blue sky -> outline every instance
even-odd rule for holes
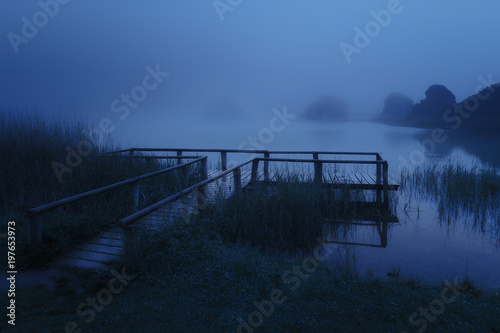
[[[218,8],[231,8],[222,14],[215,9],[213,1],[161,0],[140,1],[124,0],[61,0],[23,1],[5,0],[0,3],[0,92],[0,108],[24,111],[35,109],[45,112],[87,118],[99,117],[109,112],[112,102],[141,83],[147,73],[146,67],[159,67],[170,74],[139,104],[145,115],[188,113],[218,99],[231,99],[257,112],[281,105],[301,109],[324,93],[345,98],[353,112],[379,112],[386,95],[393,91],[399,91],[418,101],[430,84],[444,84],[461,99],[475,92],[479,76],[500,81],[500,43],[495,28],[500,8],[499,1],[407,0],[398,1],[298,0],[220,0]],[[340,46],[344,42],[355,47],[356,27],[365,33],[367,25],[375,29],[368,45],[353,53],[348,62]],[[38,19],[38,32],[30,38],[23,37],[24,17],[32,24]],[[396,9],[385,26],[377,22],[373,13],[390,13],[390,8]],[[12,34],[26,39],[15,47]]]

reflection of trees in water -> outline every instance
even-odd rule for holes
[[[414,136],[425,149],[425,153],[429,156],[440,157],[446,157],[452,152],[454,148],[458,148],[462,149],[467,153],[476,157],[483,163],[494,166],[500,166],[500,132],[498,135],[486,134],[485,135],[463,131],[452,131],[446,132],[447,140],[441,143],[437,143],[432,136],[432,130],[419,132]]]
[[[449,139],[441,143],[439,143],[433,138],[432,131],[425,130],[415,134],[415,139],[422,145],[422,149],[425,149],[425,154],[430,157],[445,157],[449,155],[452,151],[454,147],[453,142]]]

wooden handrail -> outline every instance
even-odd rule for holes
[[[276,162],[285,162],[314,163],[314,183],[321,184],[323,180],[323,174],[322,167],[323,163],[348,164],[369,164],[377,166],[377,179],[376,181],[378,185],[382,184],[383,189],[382,189],[384,200],[383,199],[384,208],[388,209],[388,205],[389,197],[388,193],[389,189],[388,172],[388,162],[382,159],[379,153],[374,153],[377,158],[375,161],[353,160],[323,160],[319,159],[319,153],[313,153],[313,159],[300,159],[278,158],[261,158],[257,157],[252,160],[252,169],[251,184],[254,185],[257,183],[258,165],[260,161],[269,162],[271,161]],[[377,202],[381,203],[381,191],[377,188]],[[265,175],[265,180],[267,181],[269,175]],[[265,172],[269,170],[265,168]]]
[[[208,184],[217,180],[254,161],[250,160],[229,169],[211,178],[204,180],[160,201],[137,212],[129,216],[122,219],[118,222],[120,226],[124,228],[132,224],[136,221],[152,213],[167,204],[191,193],[196,190],[205,186]]]
[[[194,159],[202,157],[200,156],[143,156],[130,155],[126,156],[120,156],[127,159],[171,159],[175,160],[175,159],[179,160],[186,159]],[[113,155],[101,154],[100,155],[96,155],[96,156],[103,157],[117,157]]]
[[[28,216],[34,216],[59,207],[68,204],[93,196],[127,185],[135,183],[142,180],[146,179],[169,172],[177,170],[207,159],[205,155],[187,163],[164,169],[153,172],[133,178],[122,181],[86,192],[69,197],[47,204],[33,208],[28,210]]]
[[[376,161],[354,160],[335,160],[313,159],[298,159],[276,158],[262,158],[258,157],[254,159],[256,159],[260,161],[264,161],[285,162],[294,162],[317,163],[327,163],[350,164],[363,164],[382,165],[387,163],[387,161],[383,160]]]
[[[223,152],[228,153],[248,153],[267,154],[265,153],[274,154],[303,154],[303,155],[315,153],[325,155],[348,155],[371,156],[380,156],[380,154],[375,152],[342,152],[320,151],[280,151],[258,150],[249,150],[227,149],[198,149],[188,148],[184,149],[174,148],[132,148],[125,150],[121,150],[113,152],[109,152],[109,154],[118,153],[131,152],[129,151],[138,152],[180,152],[178,151],[187,152],[194,152],[215,153],[219,153]]]

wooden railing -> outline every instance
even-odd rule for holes
[[[241,195],[242,190],[241,175],[241,168],[253,162],[253,159],[224,171],[217,175],[208,179],[206,171],[203,175],[202,181],[160,201],[137,212],[127,217],[121,219],[118,223],[124,230],[123,247],[123,260],[125,266],[133,266],[137,261],[138,252],[137,229],[135,222],[158,210],[162,207],[182,197],[186,196],[195,191],[198,191],[197,195],[198,205],[203,206],[207,199],[206,186],[231,173],[233,173],[234,181],[234,187],[235,195]]]
[[[287,152],[281,151],[277,152],[261,151],[254,150],[250,151],[232,150],[200,149],[201,150],[193,149],[182,150],[176,149],[140,149],[141,152],[168,152],[173,151],[177,152],[177,157],[181,157],[183,152],[187,151],[192,152],[200,152],[221,153],[222,165],[223,171],[218,175],[200,182],[175,194],[120,220],[118,224],[124,229],[124,248],[123,257],[125,266],[133,266],[138,257],[137,226],[134,224],[139,220],[156,211],[162,207],[170,203],[195,191],[198,191],[198,204],[203,205],[206,198],[206,186],[211,183],[233,172],[235,195],[240,195],[242,191],[241,180],[241,168],[249,164],[252,164],[250,183],[255,186],[258,180],[258,168],[261,161],[264,163],[264,181],[269,181],[269,162],[314,163],[314,182],[319,184],[323,182],[322,166],[329,163],[340,164],[354,164],[377,165],[377,180],[378,184],[383,185],[383,191],[376,190],[384,193],[384,206],[388,206],[388,163],[377,153],[345,153],[323,152]],[[227,161],[227,153],[262,153],[266,157],[260,158],[254,158],[229,169],[224,165]],[[332,155],[352,155],[373,156],[377,158],[373,161],[359,160],[319,160],[319,154]],[[272,154],[313,154],[313,159],[268,158]],[[139,149],[120,151],[121,152],[128,152],[131,154]],[[383,178],[381,173],[383,169]]]
[[[192,161],[146,174],[119,182],[79,194],[47,204],[30,209],[27,212],[29,220],[28,229],[28,241],[31,246],[36,246],[40,244],[42,239],[42,222],[41,214],[59,207],[66,205],[94,196],[125,186],[130,185],[131,187],[131,203],[133,211],[137,211],[139,206],[139,197],[141,181],[156,176],[177,170],[182,169],[183,186],[186,187],[188,178],[189,169],[188,167],[196,163],[200,162],[205,173],[207,172],[207,156],[203,157],[191,157]]]
[[[262,154],[264,158],[271,158],[271,155],[312,155],[313,159],[318,160],[320,155],[359,156],[373,156],[378,161],[383,161],[383,159],[379,153],[369,152],[342,152],[320,151],[279,151],[257,150],[218,149],[195,149],[189,148],[185,149],[173,148],[130,148],[130,149],[115,151],[106,154],[116,154],[127,153],[133,157],[135,152],[151,153],[158,152],[176,152],[176,158],[178,158],[178,163],[181,163],[183,158],[188,157],[182,154],[185,153],[220,153],[222,171],[227,170],[227,157],[229,153],[240,154]],[[264,176],[267,181],[269,178],[269,161],[264,161]],[[148,158],[165,158],[165,156],[151,156]],[[380,166],[377,164],[377,175],[380,175]]]
[[[353,164],[376,165],[377,169],[376,174],[376,184],[382,186],[382,190],[383,191],[377,190],[377,203],[381,202],[380,197],[382,192],[384,200],[383,203],[385,208],[388,208],[389,195],[388,162],[381,159],[380,155],[376,153],[377,160],[373,161],[359,160],[319,160],[316,152],[313,159],[299,159],[277,158],[256,158],[252,160],[252,174],[251,183],[256,185],[259,162],[262,161],[265,163],[274,162],[307,163],[314,163],[314,183],[318,184],[323,183],[323,164]],[[268,180],[268,176],[264,175],[266,181]]]
[[[206,191],[207,185],[231,173],[233,174],[235,195],[240,195],[242,191],[241,170],[244,166],[252,164],[251,178],[250,182],[254,185],[257,184],[259,163],[263,162],[263,173],[264,181],[269,181],[269,162],[306,163],[314,163],[314,182],[319,184],[323,182],[323,164],[353,164],[376,165],[376,184],[381,185],[382,191],[377,187],[377,202],[381,202],[381,196],[383,192],[384,206],[388,206],[388,164],[379,153],[334,152],[312,151],[278,151],[256,150],[214,149],[144,148],[133,148],[104,154],[101,156],[114,156],[118,154],[128,153],[127,158],[162,159],[177,159],[178,165],[113,184],[31,209],[28,211],[29,221],[29,245],[37,245],[41,243],[42,233],[42,223],[41,214],[50,210],[127,185],[131,185],[131,200],[134,213],[118,221],[118,225],[123,228],[123,258],[125,265],[132,266],[137,261],[137,230],[135,222],[168,204],[195,191],[198,192],[198,204],[203,204],[207,199]],[[139,211],[139,200],[140,182],[145,179],[174,171],[182,168],[183,190]],[[220,153],[222,172],[216,176],[208,178],[207,156],[187,156],[183,153]],[[264,157],[256,157],[229,169],[227,163],[227,157],[229,153],[242,154],[262,154]],[[194,185],[188,187],[188,166],[201,162],[202,170],[201,181]],[[319,159],[319,155],[360,156],[372,156],[375,160],[337,159],[333,160]],[[312,159],[271,158],[271,155],[312,155]],[[148,153],[169,152],[175,152],[177,156],[135,155],[136,152]],[[185,159],[193,159],[187,163],[181,163]]]

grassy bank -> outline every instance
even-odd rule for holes
[[[312,184],[299,184],[297,179],[286,177],[273,188],[259,187],[246,191],[243,197],[236,197],[209,205],[188,221],[180,219],[153,233],[143,230],[139,232],[140,246],[140,260],[134,272],[125,272],[125,281],[116,277],[123,272],[120,262],[105,272],[71,269],[67,271],[76,281],[62,275],[54,280],[55,288],[35,286],[16,290],[17,310],[16,327],[8,326],[6,320],[0,321],[0,328],[15,332],[106,332],[371,332],[415,332],[424,328],[429,332],[500,332],[500,297],[498,292],[482,292],[466,281],[451,285],[426,286],[414,281],[395,279],[390,280],[362,279],[342,265],[328,266],[323,263],[336,252],[335,246],[320,245],[325,218],[352,217],[360,208],[347,202],[363,199],[363,193],[344,189],[332,191]],[[6,213],[5,221],[12,219],[19,221],[20,245],[25,241],[24,209],[162,167],[158,162],[116,157],[104,158],[89,153],[62,183],[48,170],[39,172],[47,178],[31,190],[29,181],[21,186],[24,196],[16,196],[10,185],[4,185],[2,208]],[[128,192],[102,196],[55,212],[45,217],[44,248],[28,257],[21,247],[17,256],[41,263],[52,256],[54,249],[60,251],[91,234],[94,227],[106,225],[127,213]],[[30,142],[47,140],[53,147],[47,151],[43,144],[32,158],[48,161],[65,161],[66,142],[50,142],[50,135],[58,130],[47,125],[45,130],[33,131],[40,137]],[[177,189],[179,181],[178,177],[152,180],[146,188],[142,204],[151,203]],[[60,135],[74,133],[73,144],[79,145],[79,125],[69,125]],[[19,157],[17,163],[36,182],[28,160]],[[58,156],[39,157],[57,152]],[[11,170],[11,177],[16,177],[16,170]],[[47,163],[41,163],[38,167],[47,168]]]
[[[159,160],[132,159],[124,157],[101,157],[101,153],[119,148],[105,135],[94,131],[95,135],[88,135],[95,129],[82,122],[55,122],[37,115],[20,115],[12,113],[4,113],[0,118],[0,167],[2,174],[0,181],[0,229],[5,230],[8,221],[16,221],[17,240],[18,270],[28,265],[42,265],[55,255],[94,235],[130,212],[130,187],[125,187],[41,214],[43,221],[43,245],[35,251],[28,251],[27,240],[27,223],[26,210],[31,208],[166,167],[170,164]],[[142,191],[140,201],[141,208],[180,190],[181,182],[178,176],[170,173],[152,178],[142,183]],[[197,178],[192,176],[191,183]]]
[[[305,255],[290,256],[265,254],[254,247],[223,241],[209,209],[206,214],[200,214],[188,225],[183,221],[167,226],[153,237],[149,236],[143,244],[140,264],[136,272],[137,276],[127,282],[127,286],[91,316],[86,310],[92,309],[86,302],[90,299],[103,295],[114,275],[109,272],[100,273],[78,272],[79,277],[88,289],[79,295],[60,280],[56,291],[34,288],[19,291],[18,325],[12,332],[62,332],[68,323],[72,322],[85,332],[238,332],[238,326],[253,324],[246,330],[241,328],[240,332],[415,332],[427,325],[427,332],[498,332],[500,328],[500,297],[498,293],[483,293],[466,283],[456,285],[456,295],[446,286],[424,286],[415,281],[362,279],[357,276],[334,271],[320,264],[303,266]],[[443,296],[448,302],[439,303]],[[80,314],[75,310],[81,305]],[[121,266],[115,268],[121,273]]]

